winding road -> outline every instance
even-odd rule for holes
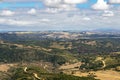
[[[102,69],[106,67],[106,63],[101,57],[95,60],[96,61],[101,61],[103,64],[102,68],[101,66]]]
[[[103,67],[101,68],[105,68],[106,66],[106,64],[104,60],[101,60],[103,64]]]
[[[33,73],[33,75],[36,79],[41,80],[45,80],[43,79],[42,79],[39,77],[37,73]],[[29,73],[27,71],[28,67],[25,67],[24,70],[25,73]]]

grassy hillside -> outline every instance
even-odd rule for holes
[[[119,58],[120,54],[116,52],[120,52],[120,40],[116,38],[111,38],[89,39],[80,39],[74,40],[54,39],[50,39],[44,38],[44,40],[42,39],[39,40],[37,39],[34,40],[32,36],[31,35],[31,39],[27,38],[28,37],[21,37],[26,39],[21,39],[20,40],[21,36],[15,35],[18,36],[14,39],[15,38],[11,38],[15,36],[10,37],[11,35],[10,36],[3,34],[6,36],[12,39],[9,39],[3,38],[6,39],[5,41],[1,40],[0,45],[0,62],[10,63],[19,62],[30,62],[39,61],[44,60],[42,61],[50,62],[55,66],[65,64],[66,62],[70,63],[83,62],[82,68],[80,66],[80,69],[84,69],[84,68],[90,70],[96,70],[101,69],[102,65],[103,67],[103,62],[100,60],[95,61],[98,57],[102,57],[102,60],[104,60],[106,64],[105,68],[115,68],[120,65],[120,60]],[[118,54],[112,54],[115,53],[116,53]],[[30,38],[30,35],[29,36]]]
[[[54,63],[55,64],[64,64],[66,62],[70,62],[71,60],[75,60],[77,61],[77,59],[75,59],[75,57],[67,51],[59,49],[54,48],[52,49],[47,48],[39,46],[34,45],[34,46],[20,44],[10,43],[2,42],[4,43],[0,43],[0,62],[5,62],[9,63],[14,62],[22,62],[26,61],[24,62],[38,61],[42,60]]]
[[[38,79],[43,80],[97,80],[91,77],[78,77],[70,75],[68,75],[60,73],[50,73],[48,72],[44,69],[39,67],[33,66],[27,66],[26,72],[25,70],[24,72],[25,67],[21,67],[14,69],[13,70],[14,74],[12,75],[11,80],[40,80]]]

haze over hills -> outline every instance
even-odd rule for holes
[[[120,31],[120,29],[108,28],[103,28],[101,29],[96,29],[91,31],[95,32],[93,31],[105,32],[114,32],[119,33]]]
[[[93,31],[76,31],[78,32],[74,31],[15,31],[1,32],[0,35],[0,39],[7,40],[17,40],[15,39],[20,40],[24,40],[28,38],[28,39],[33,40],[38,40],[47,38],[52,39],[80,39],[95,38],[118,38],[120,37],[119,33],[120,34],[119,30],[106,31],[100,30],[97,31],[97,30]]]

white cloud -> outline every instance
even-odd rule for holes
[[[29,10],[27,9],[16,10],[15,13],[15,15],[8,17],[10,16],[1,16],[0,21],[0,29],[7,30],[9,29],[14,30],[46,30],[77,30],[88,29],[105,28],[112,28],[110,27],[119,28],[120,26],[120,22],[119,24],[120,16],[119,11],[114,12],[116,11],[115,10],[111,11],[106,10],[103,12],[104,11],[89,10],[67,11],[62,12],[55,14],[45,13],[44,10],[37,10],[36,16],[30,15],[27,14],[29,13],[25,12]],[[56,12],[61,11],[62,8],[57,8],[57,7],[52,8],[46,7],[47,10],[48,8],[48,12],[53,11],[51,12]],[[71,7],[74,8],[74,7],[75,6]],[[63,4],[62,2],[61,4]],[[68,9],[67,7],[66,9]]]
[[[9,19],[5,18],[0,18],[0,24],[8,25],[17,26],[29,26],[29,27],[34,25],[38,25],[37,26],[41,24],[45,24],[50,22],[50,20],[46,18],[42,18],[38,19],[40,18],[37,19],[37,17],[34,21],[34,19],[30,17],[31,18],[28,18],[24,16],[25,17],[20,18],[22,19],[18,18],[20,19],[8,18]],[[26,19],[23,19],[24,18]]]
[[[92,19],[88,17],[84,17],[83,20],[88,21]]]
[[[77,4],[87,2],[87,0],[64,0],[65,3],[70,4]]]
[[[52,7],[58,7],[60,4],[62,0],[44,0],[43,3],[44,1],[45,6]]]
[[[60,10],[59,9],[55,8],[47,8],[45,11],[45,12],[50,13],[56,13]]]
[[[67,11],[76,10],[78,9],[70,7],[68,8],[46,8],[44,12],[51,13],[57,13],[63,11]]]
[[[3,23],[7,20],[4,19],[0,19],[0,23]]]
[[[41,22],[50,22],[50,20],[48,19],[43,18],[42,20],[41,18]]]
[[[21,21],[9,19],[10,20],[7,20],[9,25],[15,25],[20,26],[25,25],[23,26],[33,24],[33,22],[27,21],[22,21],[24,20]]]
[[[3,10],[0,14],[0,15],[5,16],[11,16],[15,14],[15,12],[8,10]]]
[[[27,2],[32,1],[30,2],[37,1],[41,1],[39,0],[0,0],[3,2]]]
[[[31,14],[36,14],[36,12],[37,14],[36,9],[33,8],[26,13]]]
[[[120,0],[109,0],[109,3],[114,4],[120,4]]]
[[[109,9],[109,6],[106,1],[102,0],[98,0],[97,3],[92,6],[93,9],[98,10],[104,10]]]
[[[44,0],[43,3],[45,4],[47,11],[52,12],[66,11],[77,10],[76,4],[82,3],[88,1],[86,0]]]
[[[102,16],[109,17],[114,16],[114,12],[110,11],[104,11],[104,14],[103,12]]]
[[[11,19],[1,18],[0,20],[0,24],[10,25],[21,26],[27,26],[33,24],[35,24],[35,22],[33,21],[19,20]]]

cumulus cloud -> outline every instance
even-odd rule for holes
[[[26,13],[31,14],[36,14],[36,12],[37,14],[36,9],[33,8],[31,9]]]
[[[23,26],[33,24],[32,20],[31,22],[29,21],[22,21],[24,20],[21,21],[9,19],[10,20],[7,20],[9,25],[18,25],[16,26],[20,25],[19,26],[25,25]]]
[[[98,0],[97,3],[92,6],[93,9],[98,10],[104,10],[109,9],[109,6],[106,1],[102,0]]]
[[[81,14],[81,11],[77,12],[67,12],[54,14],[44,13],[40,12],[42,13],[36,13],[37,16],[35,16],[29,15],[25,13],[19,14],[12,16],[8,17],[4,16],[0,18],[0,25],[2,25],[5,27],[0,26],[0,30],[1,29],[7,30],[7,28],[12,30],[16,29],[14,30],[20,30],[18,29],[24,30],[24,29],[28,30],[32,29],[31,30],[61,30],[74,30],[72,29],[77,30],[88,29],[105,28],[109,28],[114,26],[115,28],[119,28],[120,23],[119,22],[120,18],[120,14],[115,15],[111,17],[103,17],[107,15],[107,16],[111,16],[112,14],[112,12],[110,11],[105,11],[103,16],[99,16],[97,15],[101,15],[101,11],[86,11]],[[118,13],[119,12],[114,12],[114,14]],[[67,16],[71,14],[73,16]]]
[[[45,11],[45,12],[50,13],[56,13],[60,10],[59,9],[55,8],[47,8]]]
[[[0,14],[2,16],[11,16],[15,14],[15,12],[8,10],[3,10]]]
[[[62,0],[45,0],[43,1],[45,5],[45,6],[52,7],[56,7],[60,5],[61,1]]]
[[[29,26],[29,27],[34,25],[40,25],[40,24],[43,24],[43,23],[46,24],[46,23],[49,23],[51,21],[48,19],[47,18],[40,18],[40,19],[37,19],[37,18],[35,20],[33,18],[30,17],[30,18],[24,16],[24,17],[22,17],[20,20],[19,16],[18,17],[19,19],[16,19],[16,18],[8,18],[8,19],[7,18],[0,18],[0,26],[1,24],[4,24],[4,25],[12,25],[12,26]],[[23,18],[27,18],[27,19],[23,19]],[[30,18],[31,18],[31,19]]]
[[[68,8],[47,8],[43,11],[49,13],[57,13],[62,11],[62,12],[66,11],[77,10],[76,8],[68,7],[70,8],[66,7]]]
[[[30,2],[37,1],[41,1],[39,0],[0,0],[3,2],[27,2],[32,1]]]
[[[58,12],[58,11],[67,10],[71,10],[75,9],[75,6],[73,5],[65,4],[63,0],[45,0],[44,3],[47,8],[47,11]]]
[[[77,10],[76,4],[82,3],[88,1],[86,0],[44,0],[43,2],[47,8],[47,11],[57,12],[60,11],[65,11],[63,10],[68,11],[73,10]]]
[[[50,22],[50,20],[45,18],[41,19],[41,22]]]
[[[12,25],[21,26],[30,25],[35,23],[33,21],[29,21],[21,20],[9,19],[1,18],[0,20],[0,24]]]
[[[92,19],[88,17],[84,17],[83,20],[88,21]]]
[[[102,16],[109,17],[114,16],[114,12],[112,11],[104,11],[104,14],[103,12]]]
[[[87,0],[64,0],[65,3],[70,4],[77,4],[87,2]]]
[[[114,4],[120,4],[120,0],[109,0],[109,3]]]
[[[76,30],[89,29],[104,28],[108,28],[112,27],[119,28],[120,26],[119,19],[120,21],[120,12],[115,10],[111,11],[109,11],[104,9],[109,9],[109,5],[104,1],[106,0],[98,0],[97,3],[92,6],[93,9],[95,9],[94,11],[89,9],[90,10],[78,10],[78,7],[77,9],[76,4],[79,4],[85,2],[86,0],[50,0],[5,0],[8,1],[19,1],[17,2],[22,1],[42,1],[44,5],[44,8],[37,10],[34,8],[31,9],[27,8],[18,9],[14,12],[9,10],[6,10],[0,11],[0,17],[1,15],[0,22],[0,29],[7,30],[10,28],[12,30],[16,29],[17,30],[18,30],[18,26],[21,30],[27,29],[25,30],[29,30],[31,27],[31,30],[51,30]],[[95,11],[97,10],[104,10],[106,11]],[[58,13],[56,14],[49,14],[51,13]],[[34,13],[37,16],[33,16]],[[50,13],[45,13],[45,11],[48,12]],[[33,15],[28,15],[28,14],[32,14]],[[76,11],[73,11],[74,10]],[[2,27],[3,26],[5,27]]]

